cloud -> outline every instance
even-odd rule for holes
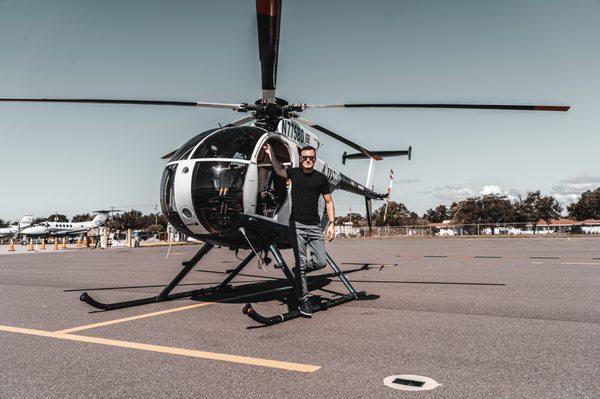
[[[499,195],[503,193],[502,192],[501,187],[494,185],[485,185],[481,191],[480,194],[483,195],[495,194]]]
[[[433,196],[436,200],[448,203],[463,200],[469,197],[488,195],[492,194],[506,196],[509,200],[514,201],[518,199],[521,195],[520,191],[512,189],[504,190],[499,186],[491,184],[489,185],[484,185],[481,190],[476,190],[469,186],[453,185],[448,185],[437,187],[424,193]]]
[[[595,184],[593,183],[600,185],[600,177],[598,176],[594,176],[587,174],[581,174],[583,175],[579,175],[563,179],[559,181],[559,183],[564,184]]]
[[[600,186],[600,177],[587,174],[583,174],[561,179],[558,184],[553,186],[550,194],[559,201],[564,207],[578,201],[581,194],[586,191],[595,189]]]
[[[475,191],[470,188],[465,186],[455,185],[444,185],[425,192],[427,194],[432,196],[439,201],[450,202],[459,201],[477,194]]]
[[[403,179],[398,179],[397,182],[400,183],[407,184],[411,184],[416,183],[420,181],[420,179],[416,178],[401,178]]]
[[[470,197],[488,195],[492,194],[505,196],[511,201],[516,201],[520,198],[525,197],[526,192],[514,189],[504,189],[500,186],[492,184],[482,186],[481,190],[474,189],[472,185],[449,185],[439,186],[422,193],[432,197],[437,203],[443,203],[447,204],[460,201]],[[587,174],[582,174],[558,180],[558,183],[551,188],[550,192],[542,193],[544,195],[550,195],[556,199],[564,208],[573,203],[578,201],[582,193],[589,190],[594,190],[600,187],[600,176],[595,176]],[[526,191],[535,191],[534,187]]]
[[[580,194],[561,194],[555,193],[551,195],[564,207],[576,202],[579,200]]]
[[[503,190],[500,186],[494,185],[485,185],[481,191],[480,190],[480,195],[489,195],[491,194],[505,196],[511,201],[515,201],[519,199],[522,195],[520,191],[513,189]]]

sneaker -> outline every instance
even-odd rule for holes
[[[311,273],[315,271],[320,270],[326,267],[326,265],[324,264],[319,266],[313,267],[307,267],[305,271],[306,274]]]
[[[312,309],[308,299],[303,299],[300,303],[298,308],[300,313],[303,317],[311,318],[312,316]]]

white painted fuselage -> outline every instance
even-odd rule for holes
[[[103,226],[107,219],[108,218],[106,214],[98,214],[93,220],[81,222],[60,222],[46,221],[40,224],[29,227],[21,230],[20,234],[27,237],[37,237],[78,235],[86,233],[91,229]]]

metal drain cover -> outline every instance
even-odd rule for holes
[[[441,385],[434,380],[430,378],[422,376],[414,375],[402,374],[404,375],[395,375],[386,377],[383,381],[385,385],[391,388],[400,390],[409,391],[413,391],[432,390],[436,388]]]

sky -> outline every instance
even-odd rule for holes
[[[405,149],[412,144],[414,159],[392,158],[376,163],[375,188],[384,192],[390,168],[396,173],[392,199],[421,214],[430,207],[485,193],[501,193],[515,198],[529,190],[539,190],[567,204],[583,191],[600,186],[599,136],[600,82],[600,2],[596,0],[430,1],[295,1],[283,0],[277,95],[291,102],[313,103],[374,102],[437,102],[560,105],[573,106],[568,113],[470,110],[438,110],[324,109],[307,111],[302,115],[372,150]],[[219,102],[254,102],[260,95],[260,76],[254,0],[184,1],[0,0],[0,97],[54,97],[121,98]],[[40,217],[56,212],[70,215],[109,207],[153,211],[158,202],[160,178],[165,162],[159,158],[200,132],[239,118],[240,114],[227,110],[139,106],[3,103],[0,107],[0,218],[14,220],[29,212]],[[319,155],[348,176],[364,183],[368,160],[341,162],[341,154],[350,149],[324,136]],[[365,211],[363,198],[338,191],[333,195],[338,214]]]

